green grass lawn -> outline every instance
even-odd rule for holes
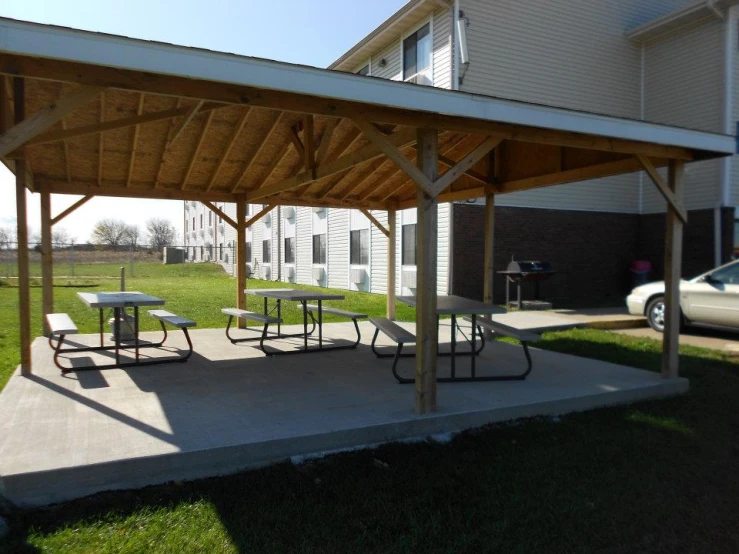
[[[228,319],[221,313],[221,308],[236,306],[236,281],[224,273],[220,266],[213,264],[192,264],[164,265],[160,263],[137,263],[132,278],[127,268],[126,289],[137,290],[165,299],[167,310],[195,320],[200,328],[224,328]],[[74,284],[84,285],[84,291],[105,291],[118,289],[120,264],[90,264],[90,268],[79,268],[73,281],[67,278],[54,280],[55,311],[68,313],[77,325],[81,333],[95,333],[98,329],[98,311],[89,309],[76,295],[80,288]],[[19,363],[18,298],[17,288],[0,285],[0,387],[4,385]],[[325,304],[374,315],[384,315],[386,299],[382,295],[341,291],[347,298],[343,301],[330,301]],[[32,305],[32,334],[37,337],[42,333],[41,288],[35,287],[31,289]],[[302,314],[297,303],[285,302],[281,313],[287,323],[302,323]],[[317,288],[308,286],[248,279],[247,288],[270,288],[285,287],[306,289]],[[159,330],[158,322],[147,316],[143,310],[140,329],[145,330]],[[399,303],[397,310],[399,319],[413,320],[414,310]],[[247,304],[250,309],[261,312],[263,299],[247,295]],[[326,315],[324,321],[343,321],[335,316]]]
[[[299,466],[284,464],[232,476],[99,495],[42,510],[9,513],[12,533],[0,547],[1,552],[196,552],[219,553],[266,552],[380,552],[633,553],[739,552],[739,411],[739,366],[722,352],[683,346],[681,350],[681,373],[691,379],[691,392],[680,397],[552,418],[533,419],[466,432],[448,443],[389,444],[375,450],[340,454]],[[223,325],[217,311],[233,299],[233,282],[205,266],[179,266],[185,277],[201,285],[182,284],[174,275],[169,285],[142,276],[134,287],[171,299],[171,308],[213,325]],[[660,343],[596,330],[573,330],[546,334],[539,347],[659,371]],[[94,329],[95,320],[71,293],[59,296],[59,309],[71,307],[86,331]],[[4,329],[15,290],[0,290]],[[384,297],[355,300],[381,313]],[[210,299],[217,309],[205,308],[211,304],[187,298],[195,292]],[[3,342],[2,358],[15,353]]]

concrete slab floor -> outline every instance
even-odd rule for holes
[[[151,484],[225,474],[302,455],[391,441],[454,432],[490,423],[531,416],[564,413],[682,393],[689,387],[685,379],[664,380],[654,373],[532,348],[534,370],[526,381],[438,384],[438,412],[421,416],[413,412],[414,386],[397,384],[391,373],[391,359],[377,359],[368,347],[374,328],[367,321],[361,324],[362,342],[356,350],[267,358],[253,343],[229,344],[222,329],[194,330],[192,336],[196,354],[187,362],[135,368],[60,374],[45,339],[39,338],[33,344],[34,375],[28,379],[15,373],[0,396],[0,492],[11,501],[21,506],[35,506],[67,500],[104,490],[134,488]],[[526,367],[521,347],[493,341],[477,359],[478,373],[517,372]],[[326,341],[353,341],[354,331],[352,323],[325,324]],[[170,334],[171,347],[185,348],[181,332]],[[403,374],[413,374],[413,359],[403,359],[400,366]],[[449,373],[449,358],[438,358],[440,376]],[[470,357],[457,359],[459,375],[469,367]],[[74,336],[76,342],[93,344],[97,336]],[[449,341],[449,325],[442,322],[441,342]],[[144,333],[143,338],[156,341],[158,333]],[[105,358],[93,353],[92,358],[102,362]]]

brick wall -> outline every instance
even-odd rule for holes
[[[495,232],[495,271],[505,269],[511,259],[549,261],[557,272],[552,278],[541,283],[541,296],[559,307],[622,305],[625,297],[632,288],[631,262],[636,259],[649,259],[655,268],[652,278],[662,279],[665,226],[664,214],[644,215],[499,207],[496,211]],[[454,204],[453,213],[453,244],[452,293],[472,298],[481,298],[483,285],[484,221],[484,208],[479,205]],[[684,240],[684,275],[691,275],[713,266],[713,210],[690,212]],[[726,209],[723,218],[727,260],[730,254],[733,235],[733,210]],[[495,302],[505,301],[505,277],[495,276]],[[533,286],[524,284],[523,298],[533,298]],[[512,285],[511,296],[516,294]]]

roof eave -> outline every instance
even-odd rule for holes
[[[725,17],[720,11],[739,4],[739,0],[721,0],[711,1],[701,0],[701,1],[679,9],[645,23],[626,32],[626,38],[637,43],[644,43],[662,36],[679,30],[687,26],[706,20],[721,20]]]

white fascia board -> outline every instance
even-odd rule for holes
[[[739,4],[739,0],[700,0],[699,2],[689,5],[647,22],[630,30],[625,33],[626,38],[635,42],[642,43],[647,42],[701,21],[711,19],[717,20],[722,19],[721,10],[728,10],[733,6]]]
[[[736,140],[730,136],[576,111],[369,77],[263,59],[44,25],[0,18],[0,52],[19,55],[60,60],[265,89],[412,111],[436,113],[465,118],[661,144],[724,154],[734,154]]]

